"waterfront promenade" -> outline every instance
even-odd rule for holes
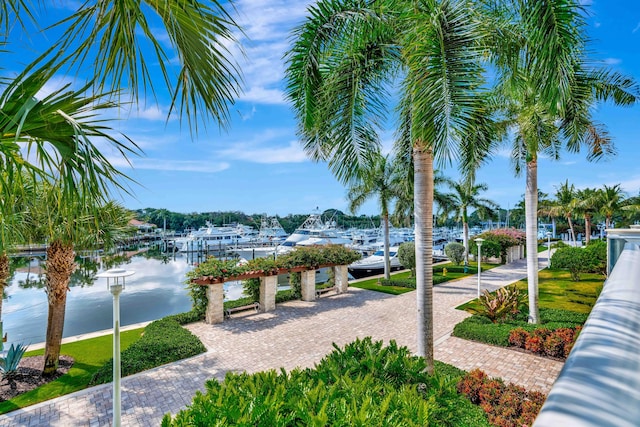
[[[275,312],[239,315],[221,324],[213,325],[198,323],[187,326],[194,334],[198,335],[209,351],[203,354],[122,379],[122,424],[128,426],[158,426],[165,413],[175,413],[190,404],[196,391],[204,389],[204,382],[212,377],[223,379],[226,372],[253,372],[278,368],[311,367],[333,349],[333,343],[341,346],[356,339],[368,336],[387,342],[391,339],[416,351],[416,309],[415,292],[394,296],[350,287],[346,294],[323,297],[315,302],[292,301],[278,305]],[[563,363],[520,352],[468,341],[448,336],[455,325],[469,314],[454,308],[477,296],[477,275],[469,277],[434,287],[434,334],[436,338],[435,358],[467,370],[479,368],[493,376],[547,393],[562,367]],[[111,383],[81,391],[0,416],[0,426],[106,426],[111,424]],[[526,277],[526,261],[515,262],[482,273],[482,287],[492,290]],[[539,254],[540,266],[546,266],[546,252]]]

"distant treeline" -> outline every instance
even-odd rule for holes
[[[207,221],[217,226],[228,224],[243,224],[253,226],[256,230],[260,228],[261,220],[267,214],[254,214],[248,215],[242,212],[235,211],[192,213],[184,213],[172,212],[165,209],[146,208],[134,211],[137,219],[155,225],[161,229],[166,225],[166,229],[180,232],[205,226]],[[371,228],[380,226],[380,216],[369,216],[363,215],[357,216],[347,215],[338,210],[330,209],[322,213],[323,220],[335,222],[338,227],[345,228]],[[290,214],[286,216],[275,216],[288,234],[292,232],[308,218],[309,214]]]

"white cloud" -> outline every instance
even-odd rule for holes
[[[133,170],[153,170],[162,171],[185,172],[214,173],[224,171],[230,167],[229,163],[203,160],[182,160],[150,158],[144,158],[140,159],[132,159]],[[116,167],[127,168],[131,167],[122,157],[117,158],[109,158],[110,162]]]
[[[289,142],[289,144],[284,146],[274,146],[271,144],[267,147],[267,141],[262,142],[236,143],[230,145],[230,148],[220,151],[219,154],[225,158],[263,164],[290,163],[300,163],[308,160],[298,141],[294,140]],[[270,141],[270,134],[265,139]]]
[[[632,30],[632,33],[635,33],[640,30],[640,22],[639,22],[636,27]]]
[[[149,120],[166,120],[167,114],[161,106],[152,106],[147,108],[142,108],[132,109],[131,113],[133,117]]]
[[[254,86],[241,95],[240,94],[239,100],[249,102],[253,102],[263,104],[270,104],[281,105],[286,104],[285,95],[281,90],[275,89],[271,89],[264,87]]]

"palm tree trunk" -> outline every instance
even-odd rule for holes
[[[526,231],[527,273],[528,285],[529,312],[528,321],[535,324],[539,323],[538,304],[538,269],[537,244],[538,240],[537,219],[538,190],[537,185],[537,160],[535,159],[528,162],[526,166],[526,182],[525,205]]]
[[[574,245],[575,247],[577,242],[575,232],[573,226],[572,219],[571,215],[568,215],[567,217],[569,228],[571,232],[571,239],[573,243],[573,247]]]
[[[384,238],[384,275],[386,280],[390,280],[390,264],[389,247],[390,243],[389,234],[389,216],[386,211],[383,216]]]
[[[591,216],[589,215],[584,215],[585,227],[585,244],[589,246],[590,241],[591,231]]]
[[[10,269],[9,258],[7,254],[3,253],[0,257],[0,322],[2,318],[2,309],[4,290],[7,285],[10,274]]]
[[[53,375],[57,371],[63,330],[67,295],[70,278],[75,268],[73,245],[56,240],[51,243],[47,250],[46,290],[48,295],[48,320],[46,334],[45,355],[45,359],[43,371],[43,376]]]
[[[427,373],[432,374],[434,369],[433,309],[433,218],[433,192],[434,186],[433,155],[431,151],[420,148],[419,143],[413,148],[414,168],[414,206],[415,230],[416,280],[417,314],[417,343],[418,355],[425,358]]]
[[[4,253],[0,257],[0,350],[4,349],[2,341],[3,337],[2,309],[4,290],[7,285],[10,274],[10,266],[8,254]]]
[[[464,256],[464,265],[466,266],[468,265],[469,247],[469,229],[468,225],[466,212],[463,212],[463,234]]]

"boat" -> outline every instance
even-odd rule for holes
[[[276,254],[278,255],[290,252],[295,246],[308,246],[334,244],[347,245],[353,241],[342,236],[336,226],[334,222],[324,222],[319,213],[312,213],[303,223],[303,224],[292,233],[287,238],[282,244],[277,247]]]
[[[251,260],[257,258],[265,257],[274,255],[278,246],[289,236],[276,218],[272,218],[263,218],[261,222],[261,226],[256,238],[249,243],[237,244],[227,248],[227,254],[238,256],[242,259]]]
[[[385,261],[384,254],[384,249],[380,249],[373,254],[367,257],[353,263],[348,266],[348,272],[356,279],[384,273],[384,265]],[[390,271],[396,271],[403,268],[397,254],[399,246],[393,246],[389,248],[390,267]]]
[[[251,242],[251,238],[248,233],[247,226],[232,225],[216,226],[207,221],[206,226],[190,233],[185,239],[180,242],[181,244],[179,248],[180,252],[221,251],[225,250],[228,246]]]

